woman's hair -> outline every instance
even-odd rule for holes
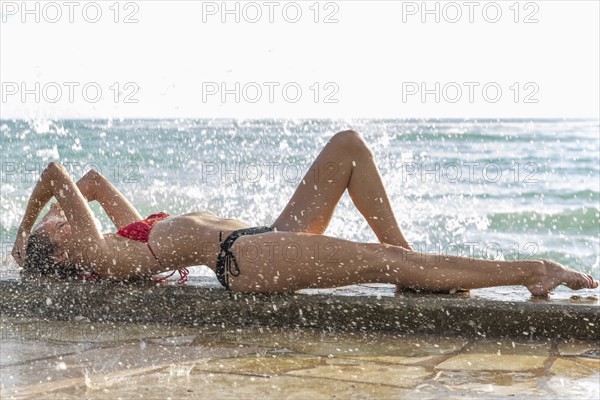
[[[68,262],[57,263],[55,260],[55,253],[58,247],[55,243],[53,243],[47,235],[38,231],[34,231],[30,235],[26,250],[25,261],[21,273],[24,278],[32,279],[42,277],[50,277],[64,279],[69,279],[76,278],[82,274],[82,269],[75,264]]]

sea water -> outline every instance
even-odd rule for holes
[[[596,120],[198,120],[0,120],[2,162],[0,224],[3,256],[2,269],[15,269],[10,250],[30,194],[43,168],[51,161],[59,162],[78,180],[92,167],[107,176],[144,216],[159,211],[177,215],[206,209],[222,217],[240,219],[252,225],[270,225],[281,211],[322,147],[335,132],[348,129],[359,131],[371,147],[401,228],[414,249],[425,252],[504,260],[547,258],[600,278],[599,224],[600,214],[600,125]],[[356,241],[376,242],[375,236],[346,193],[341,201],[325,234]],[[114,227],[98,205],[92,205],[97,222],[104,232],[115,232]]]

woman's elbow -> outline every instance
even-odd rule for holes
[[[46,169],[49,170],[63,170],[64,168],[62,165],[56,162],[51,162],[47,165]]]
[[[60,164],[56,162],[50,162],[46,167],[44,173],[51,176],[66,175],[67,173],[64,167]]]

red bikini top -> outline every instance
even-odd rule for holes
[[[124,227],[117,231],[117,234],[123,237],[134,240],[139,241],[143,243],[147,243],[152,228],[155,223],[170,216],[171,215],[161,212],[148,216],[145,220],[136,221]]]
[[[170,216],[171,215],[161,212],[148,216],[145,220],[136,221],[124,227],[117,231],[117,234],[123,237],[141,242],[146,243],[151,253],[160,265],[162,265],[148,243],[148,239],[153,226],[157,222]],[[187,268],[182,268],[176,271],[172,271],[169,275],[155,280],[156,282],[163,283],[176,272],[179,272],[180,278],[177,282],[184,283],[188,281],[188,277],[189,272]]]

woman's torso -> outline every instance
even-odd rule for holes
[[[223,239],[234,230],[245,228],[250,226],[242,221],[227,219],[223,219],[210,212],[203,211],[165,218],[155,223],[149,235],[148,244],[113,234],[105,235],[110,258],[103,257],[105,265],[100,269],[116,277],[121,277],[136,275],[153,275],[168,270],[174,270],[195,265],[206,265],[214,270],[217,256],[220,250],[219,233],[223,232]],[[148,247],[149,245],[157,259],[154,258]]]

